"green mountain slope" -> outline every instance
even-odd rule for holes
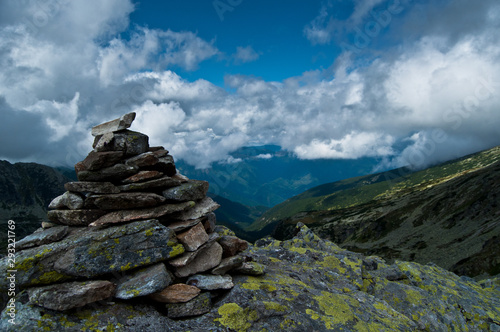
[[[315,233],[336,243],[342,247],[369,255],[379,255],[389,260],[408,260],[426,264],[431,262],[458,274],[481,278],[500,274],[500,168],[499,149],[495,148],[484,152],[409,175],[406,179],[369,201],[336,209],[301,212],[279,221],[273,235],[280,239],[293,237],[295,224],[301,222],[307,224]]]
[[[270,209],[247,229],[255,232],[271,224],[275,224],[279,221],[296,215],[301,212],[322,211],[332,211],[360,205],[371,201],[390,197],[429,186],[435,185],[474,170],[480,169],[500,160],[500,147],[494,148],[461,158],[420,171],[414,172],[407,168],[403,168],[381,173],[348,179],[315,187],[289,199],[282,203],[277,205]]]

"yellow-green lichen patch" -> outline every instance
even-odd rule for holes
[[[238,332],[245,332],[252,326],[252,322],[258,319],[257,312],[248,308],[244,309],[235,303],[227,303],[218,308],[218,313],[221,317],[214,320],[216,322],[218,322],[225,327],[234,330]]]
[[[256,277],[250,276],[247,278],[247,282],[243,283],[241,287],[245,289],[252,290],[262,290],[270,292],[277,290],[277,288],[273,285],[272,284],[273,282],[262,277]]]
[[[172,258],[177,256],[185,252],[185,249],[183,245],[175,242],[174,241],[170,241],[166,244],[172,248],[171,252],[169,254],[169,258]]]
[[[417,282],[421,282],[422,280],[421,275],[422,275],[418,268],[416,267],[414,263],[396,261],[396,265],[398,266],[401,271],[406,272],[408,277]]]
[[[268,310],[276,312],[284,312],[288,310],[288,308],[287,307],[276,302],[273,302],[263,301],[264,305],[266,310]]]
[[[341,262],[337,257],[333,256],[328,256],[324,257],[323,261],[317,262],[317,264],[323,267],[327,268],[331,270],[335,270],[339,273],[342,274],[346,273],[346,268],[342,267],[342,263]]]
[[[347,302],[349,302],[353,299],[347,296],[339,294],[335,294],[323,291],[321,296],[315,296],[313,297],[318,303],[321,312],[328,316],[335,317],[335,322],[340,322],[338,323],[344,324],[353,319],[354,319],[354,314],[351,308]]]

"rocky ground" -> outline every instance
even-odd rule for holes
[[[128,303],[118,299],[108,299],[79,308],[61,312],[44,308],[30,303],[27,291],[18,296],[18,326],[8,325],[7,310],[2,313],[0,327],[1,331],[41,331],[45,330],[62,331],[234,331],[326,331],[500,331],[500,283],[497,279],[478,283],[466,277],[460,277],[434,265],[424,265],[399,261],[391,265],[376,257],[368,257],[341,249],[333,243],[320,239],[306,227],[302,226],[294,238],[283,242],[267,238],[248,248],[242,255],[266,267],[264,276],[233,275],[234,286],[231,290],[221,291],[215,296],[201,298],[210,306],[209,312],[203,315],[176,320],[167,317],[165,307],[148,304],[140,298]]]

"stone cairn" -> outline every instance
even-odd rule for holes
[[[177,172],[173,157],[162,147],[150,147],[147,135],[128,130],[135,118],[135,113],[129,113],[117,119],[92,128],[92,134],[95,138],[93,149],[84,160],[74,165],[79,181],[66,183],[67,192],[50,202],[48,218],[51,222],[44,222],[41,229],[17,243],[17,286],[28,291],[30,303],[49,309],[63,311],[114,298],[126,301],[154,303],[165,309],[167,317],[176,318],[200,315],[209,311],[216,296],[233,287],[232,274],[258,275],[263,273],[262,266],[238,254],[247,249],[248,244],[223,227],[216,226],[214,210],[220,206],[207,196],[208,182],[189,179]]]

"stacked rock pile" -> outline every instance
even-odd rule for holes
[[[154,303],[166,309],[167,317],[174,318],[200,315],[209,311],[213,300],[222,292],[233,287],[231,273],[258,275],[263,273],[263,267],[239,254],[248,247],[246,242],[232,235],[223,234],[228,231],[216,225],[214,210],[220,206],[207,196],[208,182],[191,180],[177,172],[173,158],[163,147],[149,147],[148,136],[128,129],[135,118],[135,113],[129,113],[120,118],[94,127],[91,134],[95,137],[93,149],[85,159],[75,165],[78,181],[65,184],[67,192],[50,202],[48,218],[51,222],[44,222],[40,230],[18,242],[16,262],[16,286],[27,290],[30,303],[49,309],[62,311],[84,306],[91,303],[112,298],[128,301],[132,299]]]

